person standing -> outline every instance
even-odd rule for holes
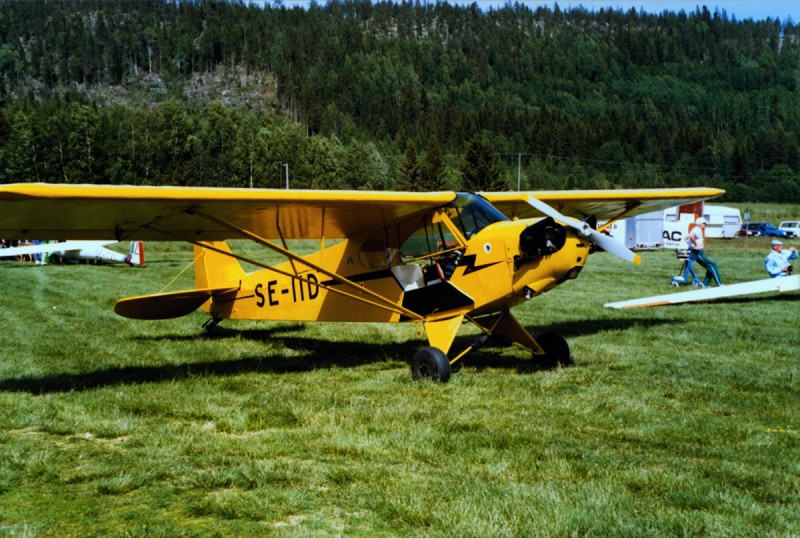
[[[787,252],[783,252],[783,243],[776,239],[771,242],[772,249],[765,259],[764,264],[767,271],[772,278],[788,275],[790,268],[789,261],[798,258],[798,253],[795,247],[790,247]]]
[[[716,283],[718,287],[723,285],[721,279],[716,263],[707,257],[704,253],[706,220],[701,217],[696,220],[695,225],[690,231],[685,240],[689,243],[690,253],[689,261],[697,261],[700,265],[706,269],[706,274],[703,282],[703,286],[709,286],[712,278]]]
[[[43,265],[45,264],[43,256],[41,252],[35,252],[32,256],[34,261],[36,265]],[[42,244],[43,243],[39,240],[33,240],[33,245],[38,246]]]

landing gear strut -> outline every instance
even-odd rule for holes
[[[221,323],[222,319],[216,316],[212,316],[214,317],[208,319],[202,326],[208,333],[212,333],[218,324]]]

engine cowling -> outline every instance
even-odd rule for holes
[[[520,252],[522,256],[517,262],[517,266],[523,263],[537,260],[547,255],[552,254],[563,248],[566,241],[567,233],[565,227],[558,223],[552,217],[547,217],[525,228],[520,235]]]

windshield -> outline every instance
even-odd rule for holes
[[[467,239],[494,222],[505,221],[510,220],[482,197],[473,194],[459,193],[447,212],[451,220],[456,224]]]

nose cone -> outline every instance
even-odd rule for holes
[[[561,225],[555,222],[550,216],[525,228],[520,235],[520,251],[524,261],[532,261],[547,255],[552,254],[563,248],[567,236],[566,229]]]

